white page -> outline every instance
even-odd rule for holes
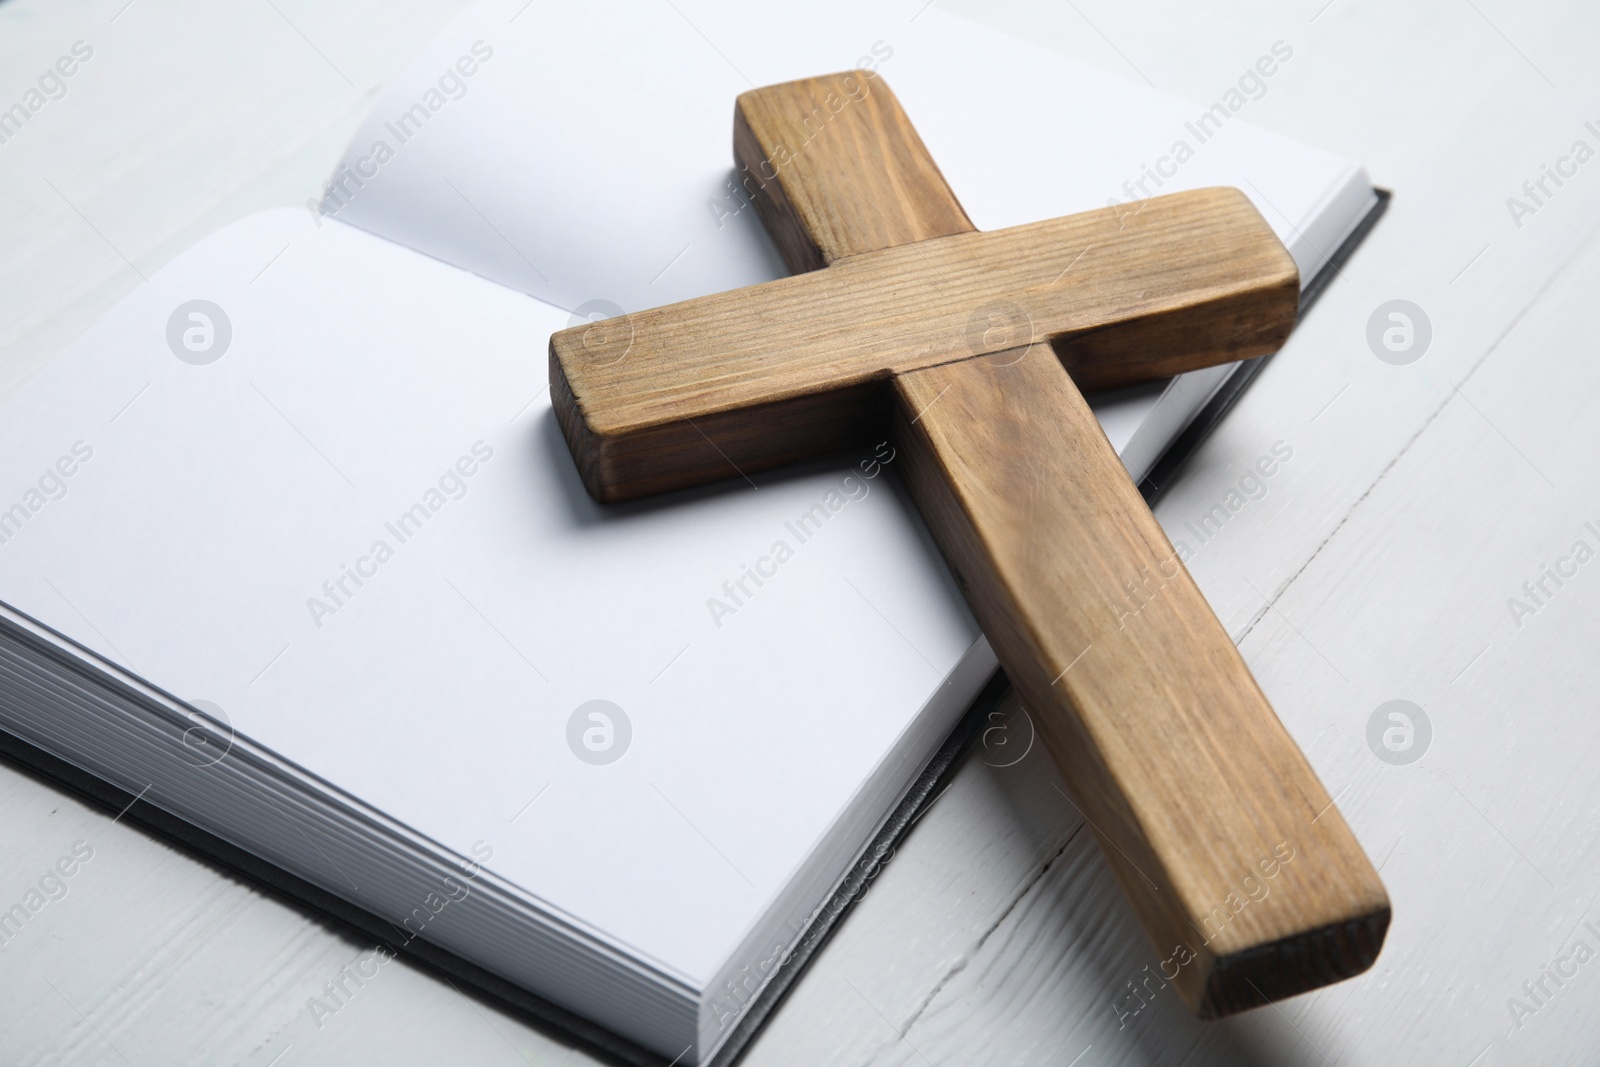
[[[344,174],[373,174],[359,187],[346,179],[342,195],[325,206],[342,219],[572,310],[596,300],[635,310],[778,277],[783,271],[751,208],[726,214],[740,204],[729,192],[733,101],[745,89],[872,62],[903,105],[976,226],[991,230],[1129,200],[1146,165],[1155,165],[1186,140],[1194,152],[1160,187],[1148,180],[1133,197],[1223,184],[1245,189],[1296,256],[1305,278],[1320,267],[1327,240],[1308,243],[1306,234],[1329,201],[1353,186],[1370,196],[1359,166],[1320,150],[1249,126],[1231,115],[1203,144],[1189,127],[1206,109],[1072,62],[921,2],[827,0],[803,5],[751,5],[722,0],[598,0],[580,6],[490,0],[475,7],[443,35],[386,92],[346,153]],[[427,117],[417,132],[394,125],[414,105]],[[379,142],[394,153],[380,166]]]
[[[0,495],[9,507],[78,441],[93,454],[0,548],[0,598],[182,697],[220,705],[237,730],[465,856],[479,839],[494,846],[493,870],[616,941],[694,981],[706,981],[979,635],[929,538],[893,477],[851,477],[853,457],[795,472],[603,510],[586,497],[547,401],[545,338],[568,314],[357,230],[285,209],[245,218],[185,253],[86,335],[6,408],[0,427]],[[613,765],[588,766],[567,748],[568,715],[590,699],[614,700],[632,720],[632,747]],[[174,307],[199,296],[227,309],[233,338],[219,361],[194,367],[170,351],[164,334]],[[493,454],[405,544],[387,527],[479,441]],[[794,554],[720,626],[706,605],[781,540]],[[394,552],[330,617],[307,602],[381,540]],[[803,543],[787,526],[833,490],[847,502]]]

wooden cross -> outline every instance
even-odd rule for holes
[[[1296,264],[1244,194],[1208,188],[987,233],[976,231],[885,82],[859,70],[756,90],[737,98],[734,153],[761,217],[794,276],[638,313],[616,328],[574,327],[550,338],[550,370],[555,411],[589,493],[606,503],[737,476],[875,441],[890,426],[905,479],[982,628],[1053,755],[1182,1000],[1200,1017],[1217,1017],[1346,978],[1369,968],[1383,943],[1391,909],[1377,874],[1133,485],[1079,391],[1142,381],[1276,351],[1295,322],[1299,290]]]

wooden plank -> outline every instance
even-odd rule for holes
[[[609,502],[735,476],[848,447],[872,431],[883,410],[881,387],[890,375],[1025,343],[1084,334],[1118,323],[1161,321],[1183,339],[1176,347],[1114,370],[1143,380],[1274,351],[1294,324],[1299,275],[1287,252],[1243,193],[1213,188],[1158,199],[1133,216],[1107,209],[993,232],[972,232],[857,254],[821,270],[628,315],[627,320],[560,331],[550,341],[551,396],[590,493]]]
[[[886,81],[860,69],[750,90],[736,98],[733,147],[742,182],[791,272],[814,270],[851,255],[975,230]]]
[[[1374,870],[1131,483],[1092,414],[1047,345],[898,375],[895,437],[904,454],[902,471],[976,616],[1058,762],[1158,952],[1179,958],[1169,977],[1188,1006],[1204,1016],[1219,1016],[1340,980],[1372,965],[1389,922],[1389,902]]]

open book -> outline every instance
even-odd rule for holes
[[[112,786],[212,841],[283,871],[286,885],[386,924],[388,938],[493,991],[526,990],[537,1011],[627,1059],[700,1064],[734,1056],[799,946],[838,913],[832,901],[994,672],[996,663],[899,483],[893,446],[627,506],[603,508],[587,498],[549,407],[547,336],[570,323],[774,278],[782,268],[730,169],[732,100],[744,88],[863,65],[890,82],[975,223],[985,230],[1211,184],[1243,187],[1286,242],[1309,283],[1376,203],[1361,167],[1247,126],[1235,115],[1294,59],[1281,43],[1210,108],[1178,102],[915,3],[805,5],[803,17],[732,3],[612,2],[550,7],[485,2],[438,39],[385,94],[341,162],[317,211],[284,208],[247,217],[195,245],[117,307],[5,408],[0,429],[0,726],[25,748]],[[1230,375],[1224,367],[1097,402],[1106,431],[1138,479]]]

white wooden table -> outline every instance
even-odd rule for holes
[[[1540,1064],[1600,1062],[1600,927],[1600,565],[1569,555],[1576,540],[1599,551],[1600,426],[1600,159],[1566,163],[1536,204],[1521,190],[1583,141],[1600,152],[1600,8],[1502,0],[1404,0],[967,2],[968,13],[1120,74],[1208,104],[1279,39],[1295,52],[1245,119],[1362,160],[1397,195],[1386,219],[1157,509],[1169,533],[1195,550],[1190,566],[1386,879],[1396,909],[1386,948],[1372,972],[1340,986],[1219,1023],[1195,1023],[1150,975],[1156,963],[1041,751],[1002,769],[973,754],[757,1041],[747,1064]],[[95,50],[67,87],[0,150],[0,396],[10,392],[154,269],[221,223],[267,205],[301,204],[314,193],[379,89],[466,1],[110,0],[70,4],[12,0],[0,5],[0,107],[7,107],[78,40]],[[9,766],[0,764],[0,909],[23,897],[79,841],[93,854],[33,921],[0,949],[0,1064],[580,1063],[587,1057],[420,970],[395,962],[319,1028],[306,1001],[366,946]],[[1380,362],[1366,342],[1369,316],[1395,298],[1421,306],[1433,328],[1427,354],[1407,366]],[[1391,699],[1420,706],[1433,729],[1425,755],[1407,764],[1384,762],[1368,744],[1368,719]],[[1279,441],[1293,456],[1202,545],[1188,532]],[[1508,196],[1537,209],[1513,219]]]

